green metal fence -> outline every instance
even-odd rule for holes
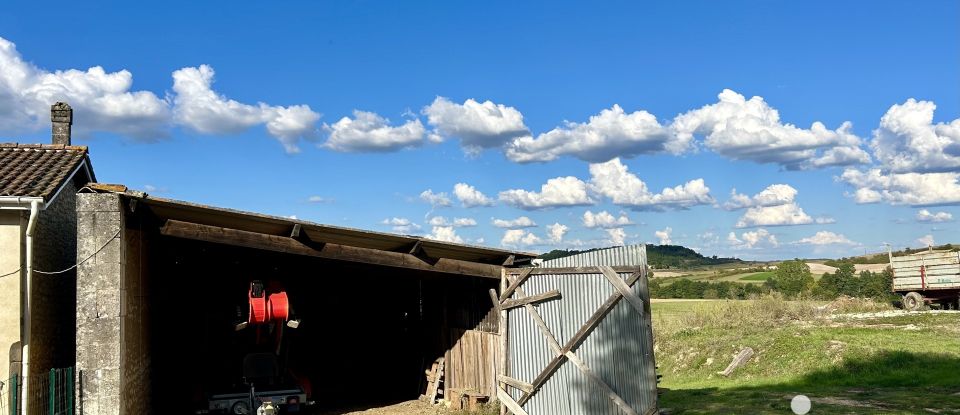
[[[0,381],[0,414],[5,415],[15,415],[18,413],[19,405],[20,379],[18,375],[12,375],[10,378]]]
[[[29,379],[30,387],[30,394],[27,398],[27,406],[32,414],[43,415],[75,415],[75,409],[74,401],[76,390],[76,379],[73,367],[51,369],[43,375],[39,375]],[[8,379],[0,382],[0,415],[17,415],[22,413],[24,403],[21,398],[22,390],[22,377],[14,375]]]

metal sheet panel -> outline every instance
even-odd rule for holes
[[[601,378],[638,413],[645,414],[657,408],[656,379],[652,332],[649,315],[649,295],[645,278],[641,278],[632,289],[648,305],[645,315],[638,314],[627,301],[621,300],[579,347],[573,351],[589,368]],[[527,297],[559,288],[562,296],[560,300],[542,302],[535,307],[561,346],[569,340],[616,290],[600,272],[585,274],[540,274],[531,276],[521,287]],[[622,413],[602,389],[582,373],[574,364],[566,362],[523,407],[531,415],[569,414],[574,415],[616,415]],[[531,383],[553,357],[545,339],[526,310],[517,308],[510,310],[508,317],[509,376]],[[544,268],[588,267],[601,265],[614,266],[635,266],[639,269],[646,269],[646,248],[641,245],[602,250],[544,262]],[[520,399],[522,393],[509,387],[513,399]],[[620,277],[626,279],[631,273],[620,273]]]
[[[890,258],[894,273],[893,288],[897,291],[932,289],[953,289],[960,288],[960,253],[954,252],[926,252],[903,256]]]

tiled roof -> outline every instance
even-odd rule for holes
[[[3,143],[0,147],[0,196],[10,196],[41,197],[46,199],[54,194],[76,168],[86,161],[88,152],[86,146],[73,146],[29,144]]]

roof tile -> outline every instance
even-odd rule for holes
[[[76,146],[6,143],[0,145],[0,196],[10,196],[41,197],[45,199],[53,194],[76,168],[87,159],[87,146]]]

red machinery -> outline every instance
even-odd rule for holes
[[[286,328],[296,329],[299,325],[299,320],[292,318],[293,314],[287,294],[279,283],[269,282],[266,286],[260,281],[252,281],[249,286],[247,315],[234,325],[235,331],[241,331],[251,326],[256,330],[253,351],[245,355],[243,361],[243,383],[248,389],[244,391],[237,390],[226,393],[212,395],[208,402],[209,412],[226,412],[236,414],[252,414],[263,402],[271,402],[278,405],[282,412],[297,412],[302,404],[309,404],[310,385],[307,380],[293,375],[293,371],[283,367],[281,357],[283,350],[282,346],[283,335]],[[254,388],[255,384],[269,387]]]

